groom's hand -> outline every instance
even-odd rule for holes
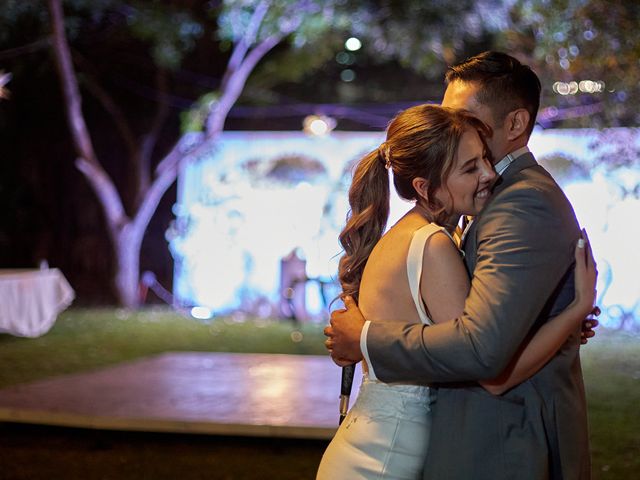
[[[365,320],[354,300],[348,296],[344,298],[345,309],[336,310],[332,312],[331,316],[330,325],[324,329],[324,335],[329,338],[325,341],[325,346],[329,351],[334,362],[341,367],[361,361],[363,357],[360,347],[360,337]]]

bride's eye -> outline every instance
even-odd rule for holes
[[[477,164],[475,161],[473,164],[469,166],[470,167],[466,169],[462,172],[464,173],[467,174],[475,173],[477,170],[478,169]]]

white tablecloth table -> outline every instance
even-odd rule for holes
[[[43,270],[0,270],[0,332],[25,337],[38,337],[48,332],[55,322],[59,313],[69,306],[75,297],[75,293],[60,270],[55,268]]]

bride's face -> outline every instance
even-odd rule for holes
[[[476,129],[467,129],[463,134],[459,144],[453,169],[445,184],[436,190],[435,195],[445,207],[448,213],[455,215],[477,215],[484,206],[490,195],[490,191],[496,176],[494,169],[488,157],[488,153]]]

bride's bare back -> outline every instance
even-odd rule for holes
[[[414,232],[429,222],[414,209],[398,221],[377,243],[367,261],[360,286],[359,301],[359,306],[365,317],[371,321],[386,320],[421,321],[411,294],[407,273],[407,254]]]

